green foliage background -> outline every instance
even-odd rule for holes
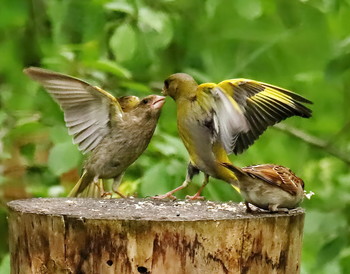
[[[0,273],[7,273],[9,265],[6,216],[6,202],[13,199],[31,197],[64,196],[78,179],[83,158],[68,136],[60,109],[46,92],[22,73],[23,68],[30,65],[40,66],[79,77],[108,90],[117,96],[132,94],[142,96],[159,91],[165,78],[173,72],[188,72],[200,82],[217,82],[224,79],[243,77],[262,81],[281,86],[297,92],[313,101],[313,119],[290,118],[286,123],[324,140],[325,146],[333,146],[345,155],[350,155],[350,0],[332,0],[236,0],[232,1],[218,0],[122,0],[118,1],[104,0],[2,0],[0,6],[0,200],[2,205],[0,223]],[[302,273],[350,273],[350,178],[349,163],[327,153],[325,149],[316,148],[301,140],[271,127],[244,155],[230,157],[239,166],[261,163],[275,163],[288,166],[305,180],[307,190],[313,190],[317,195],[302,204],[307,210],[302,261]],[[163,193],[180,184],[184,178],[187,160],[187,153],[177,135],[175,104],[168,97],[155,135],[147,151],[127,172],[121,190],[127,193],[137,192],[141,197]],[[203,194],[209,199],[241,201],[232,188],[223,182],[212,180]],[[200,177],[194,184],[178,196],[193,194],[199,185]]]

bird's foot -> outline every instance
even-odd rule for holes
[[[173,194],[178,191],[184,188],[188,185],[190,181],[186,179],[183,183],[183,184],[176,188],[168,192],[163,195],[158,195],[150,197],[153,199],[157,199],[160,200],[168,198],[174,200],[178,199]]]
[[[246,213],[253,213],[256,211],[252,210],[252,209],[249,204],[248,202],[245,202],[246,209]]]
[[[279,208],[277,204],[273,204],[275,205],[269,205],[268,209],[270,212],[277,213],[289,213],[289,209],[287,208]]]
[[[160,200],[167,199],[167,198],[172,200],[176,200],[177,198],[176,196],[172,195],[172,192],[169,192],[163,195],[159,195],[153,196],[151,198],[156,200]]]
[[[188,195],[187,194],[185,198],[189,200],[204,200],[205,198],[204,196],[200,196],[200,194],[196,193],[196,194],[192,196]]]
[[[104,192],[101,194],[101,198],[106,199],[111,199],[113,195],[111,192]]]
[[[124,199],[128,197],[118,191],[113,190],[115,191],[114,192],[122,198],[124,198]]]
[[[259,207],[254,206],[252,209],[251,205],[247,202],[245,202],[246,209],[246,213],[253,214],[260,213],[264,212],[264,210],[259,208]]]
[[[104,192],[101,194],[101,198],[108,199],[114,198],[113,197],[113,193],[111,192]],[[117,194],[122,198],[127,198],[127,197],[119,192],[114,192]]]

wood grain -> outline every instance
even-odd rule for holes
[[[204,201],[157,201],[146,199],[106,199],[52,198],[50,199],[32,199],[12,201],[8,204],[9,210],[11,273],[158,273],[299,273],[304,217],[304,211],[299,208],[288,214],[245,213],[245,206],[241,204]]]

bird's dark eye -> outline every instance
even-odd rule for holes
[[[164,82],[164,86],[167,90],[169,87],[170,82],[169,79],[166,79]]]
[[[149,101],[149,99],[143,99],[142,102],[142,104],[147,104]]]

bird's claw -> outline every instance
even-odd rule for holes
[[[248,202],[245,202],[246,209],[246,213],[254,213],[254,212],[250,206]]]
[[[162,195],[159,195],[153,196],[150,198],[157,200],[162,200],[168,198],[172,200],[176,200],[177,198],[177,197],[171,194],[166,194]]]
[[[113,198],[113,193],[111,192],[104,192],[101,194],[101,198],[105,199],[109,199]],[[128,198],[128,197],[124,195],[119,192],[116,192],[116,194],[120,196],[122,198]]]
[[[203,196],[201,196],[197,194],[196,194],[192,196],[190,195],[186,195],[186,196],[185,198],[189,200],[203,200],[206,198]]]
[[[101,198],[107,199],[111,199],[113,195],[111,192],[104,192],[101,194]]]
[[[287,208],[281,208],[277,206],[279,205],[273,204],[272,204],[268,206],[268,209],[270,213],[287,213],[287,214],[289,213],[289,209]]]

